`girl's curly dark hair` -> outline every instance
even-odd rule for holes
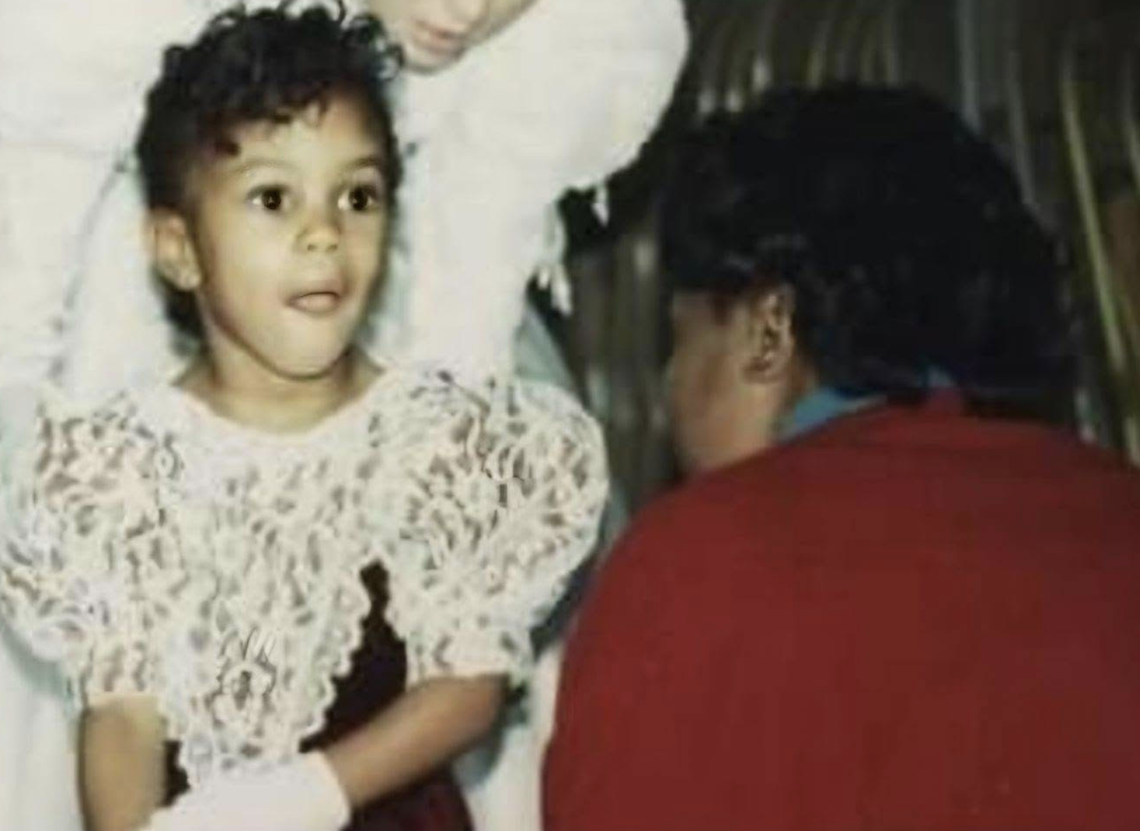
[[[802,351],[826,383],[852,394],[877,394],[904,403],[925,399],[934,371],[949,375],[975,412],[1051,415],[1063,407],[1072,384],[1071,327],[1055,248],[1022,201],[1017,184],[1005,163],[949,109],[921,91],[839,85],[816,91],[772,91],[755,110],[732,116],[719,116],[697,129],[685,142],[663,205],[662,247],[666,271],[674,289],[708,293],[730,301],[755,290],[785,285],[795,292],[794,331]]]
[[[197,40],[188,46],[174,45],[165,50],[161,76],[147,94],[145,115],[135,146],[145,201],[150,208],[185,209],[187,174],[195,160],[207,152],[234,154],[239,149],[230,135],[236,126],[256,122],[287,123],[298,113],[314,103],[325,104],[332,94],[349,94],[363,104],[364,110],[382,145],[387,193],[391,201],[399,179],[400,168],[385,85],[400,67],[400,50],[388,39],[379,20],[367,14],[348,17],[342,2],[337,0],[334,13],[324,6],[311,6],[293,15],[289,0],[274,8],[247,12],[240,4],[215,16]],[[193,297],[160,281],[170,321],[186,336],[201,337],[201,325]]]
[[[398,162],[385,86],[399,65],[399,49],[386,37],[381,22],[369,15],[349,16],[339,0],[333,12],[321,5],[312,6],[293,14],[288,0],[275,8],[247,12],[240,4],[215,16],[194,44],[172,46],[165,50],[161,75],[147,95],[145,116],[135,145],[146,201],[151,208],[183,208],[185,175],[195,158],[204,151],[235,153],[238,149],[229,134],[237,125],[261,121],[284,123],[313,103],[325,103],[333,93],[350,94],[362,102],[383,144],[390,190],[398,178]]]

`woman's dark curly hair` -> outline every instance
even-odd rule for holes
[[[314,103],[325,105],[333,94],[350,95],[361,103],[383,147],[389,200],[399,180],[399,164],[385,85],[399,66],[399,52],[377,19],[368,15],[348,16],[340,0],[332,11],[318,4],[294,13],[288,0],[274,9],[245,10],[240,4],[215,16],[193,44],[170,46],[164,53],[161,76],[147,94],[145,116],[135,145],[145,201],[150,208],[185,209],[187,173],[204,153],[236,154],[239,149],[231,135],[235,127],[255,122],[287,123],[298,113]],[[174,323],[187,334],[200,335],[200,327],[190,295],[167,290],[168,311]]]
[[[1054,415],[1071,388],[1071,331],[1061,276],[1053,245],[1022,201],[1017,184],[1004,162],[949,109],[920,91],[840,85],[816,91],[774,90],[753,111],[711,119],[686,140],[663,205],[662,245],[666,270],[674,290],[707,293],[727,302],[759,290],[788,285],[795,295],[793,330],[801,350],[825,383],[851,394],[877,394],[901,403],[924,400],[935,372],[950,376],[975,412]]]

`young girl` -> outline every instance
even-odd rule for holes
[[[457,385],[445,374],[370,362],[350,345],[382,269],[388,203],[398,172],[387,112],[374,81],[384,57],[375,50],[376,26],[364,18],[347,24],[315,8],[297,15],[268,11],[223,14],[190,48],[171,50],[151,95],[139,143],[154,265],[173,290],[193,299],[180,319],[200,336],[202,351],[176,383],[134,387],[95,407],[71,407],[58,395],[47,396],[26,435],[9,435],[0,546],[0,609],[35,650],[62,663],[83,716],[80,772],[88,824],[97,831],[211,829],[218,831],[334,831],[352,819],[352,828],[465,828],[463,802],[439,767],[492,724],[505,687],[525,676],[530,660],[529,630],[557,598],[564,580],[591,548],[605,492],[604,457],[597,428],[567,396],[542,384],[490,383],[477,389]],[[165,766],[166,740],[190,791],[156,814],[182,787]]]
[[[395,122],[405,171],[384,285],[359,339],[370,354],[423,360],[481,378],[516,361],[522,371],[569,385],[566,369],[534,313],[522,313],[524,286],[536,270],[554,275],[561,250],[555,202],[567,187],[593,184],[632,159],[667,100],[686,47],[680,0],[369,0],[365,5],[383,18],[408,55],[411,70],[395,80]],[[135,232],[142,213],[129,149],[161,45],[187,37],[228,0],[107,0],[99,5],[100,26],[80,25],[92,13],[85,0],[57,0],[49,4],[0,4],[0,78],[20,80],[0,84],[0,350],[0,385],[52,375],[75,397],[97,402],[124,385],[153,383],[181,372],[185,362],[146,275],[147,265]],[[75,830],[75,794],[56,783],[74,767],[60,705],[49,674],[1,642],[0,683],[7,718],[0,720],[0,827]],[[528,716],[513,707],[504,741],[487,743],[488,753],[463,770],[465,793],[479,829],[514,831],[538,828],[537,764],[541,751],[543,714],[550,712],[556,652],[548,648],[525,702]],[[0,436],[27,407],[20,393],[0,399]]]

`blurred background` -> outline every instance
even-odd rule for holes
[[[592,210],[596,194],[573,195],[563,204],[570,229],[574,308],[570,316],[545,315],[569,360],[587,403],[605,425],[615,481],[634,510],[675,480],[662,387],[668,334],[655,240],[654,188],[679,132],[713,112],[746,108],[773,85],[816,85],[839,80],[921,87],[941,97],[998,146],[1020,179],[1025,198],[1057,241],[1057,257],[1071,278],[1081,353],[1081,380],[1073,395],[1073,421],[1086,440],[1114,449],[1140,464],[1140,0],[687,0],[693,47],[671,110],[640,162],[610,183],[610,223],[601,225]]]

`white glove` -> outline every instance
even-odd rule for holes
[[[277,767],[254,774],[242,773],[216,779],[176,800],[170,808],[159,810],[141,831],[339,831],[350,821],[350,807],[335,774],[322,753],[310,752]]]

